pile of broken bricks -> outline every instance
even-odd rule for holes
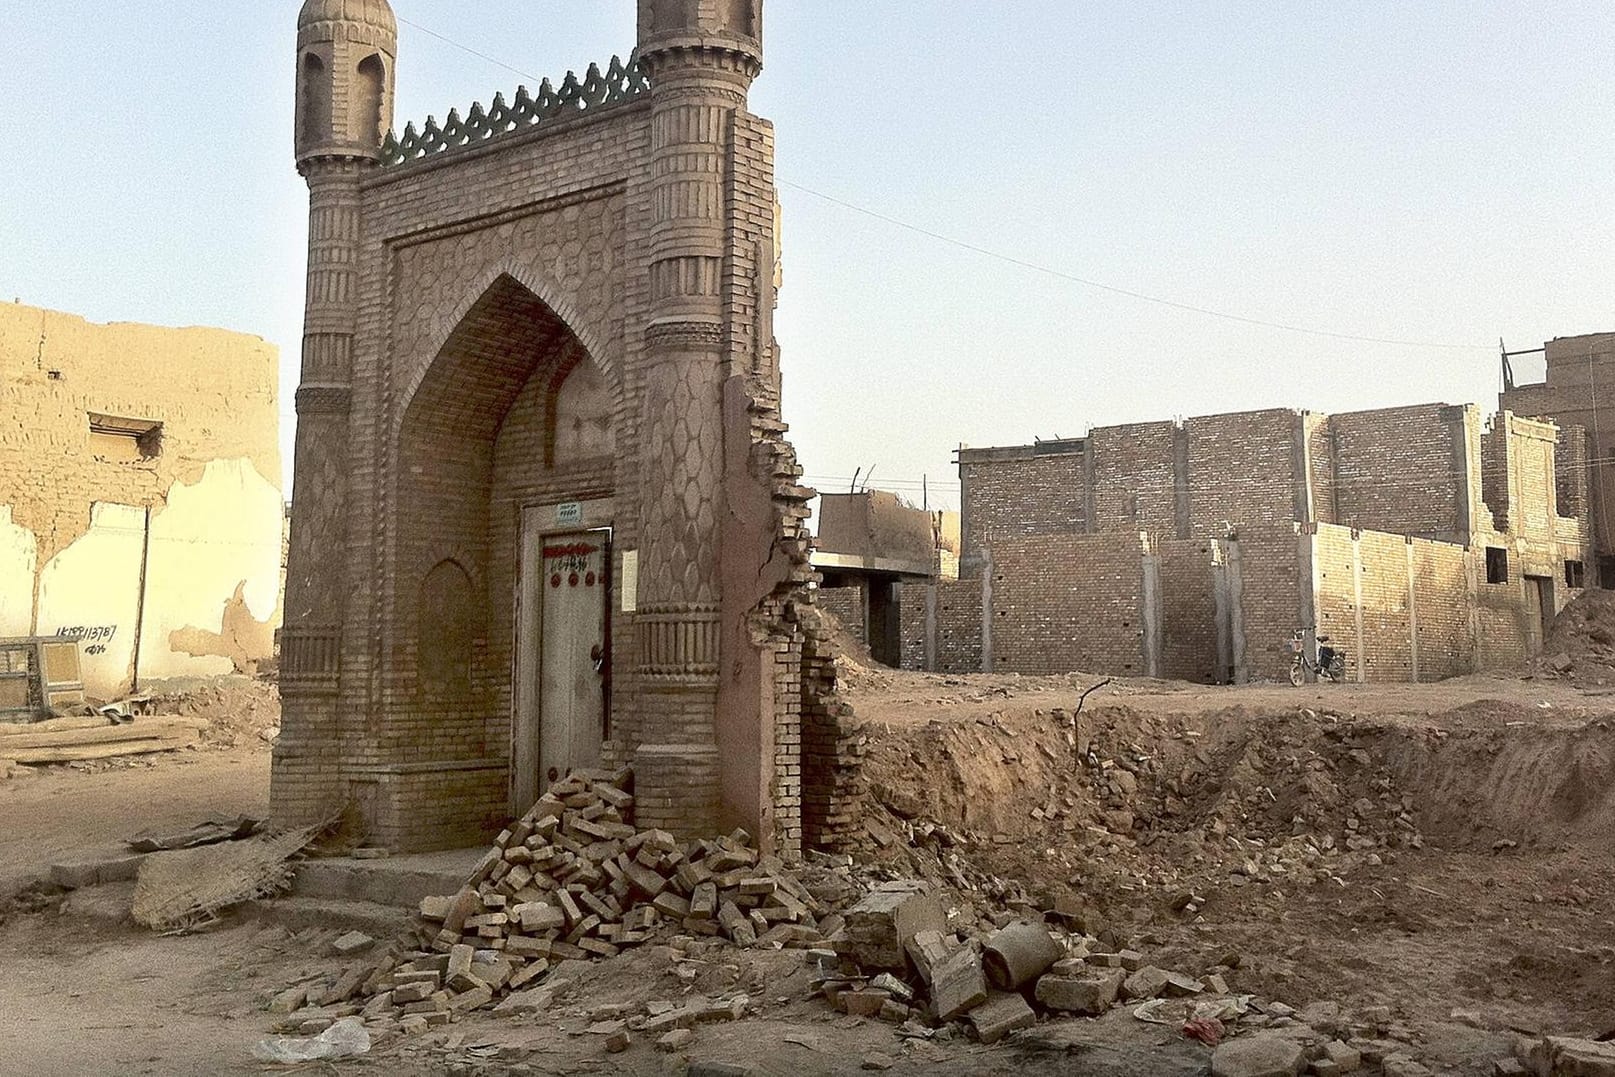
[[[1125,1003],[1140,1020],[1181,1027],[1182,1032],[1213,1047],[1212,1072],[1217,1077],[1261,1077],[1308,1074],[1324,1077],[1365,1071],[1372,1065],[1398,1077],[1428,1077],[1429,1071],[1411,1057],[1405,1044],[1372,1036],[1389,1030],[1389,1014],[1367,1014],[1369,1026],[1356,1027],[1341,1018],[1338,1005],[1324,1003],[1305,1011],[1231,992],[1224,975],[1239,963],[1237,955],[1202,979],[1153,966],[1137,951],[1108,949],[1091,936],[1060,931],[1037,921],[1012,921],[975,939],[949,933],[941,904],[924,884],[908,881],[880,885],[844,913],[844,927],[830,947],[809,951],[819,963],[817,987],[839,1010],[893,1022],[902,1037],[942,1038],[963,1033],[990,1045],[1047,1017],[1098,1017]]]
[[[1207,983],[1148,965],[1135,952],[1102,953],[1096,940],[1081,935],[1057,935],[1038,922],[1012,922],[980,940],[963,940],[948,931],[946,914],[933,891],[923,883],[905,880],[879,885],[845,913],[844,926],[829,948],[810,951],[819,962],[818,989],[833,1005],[849,1014],[881,1018],[896,1024],[915,1022],[915,1028],[933,1028],[962,1019],[980,1042],[990,1044],[1037,1021],[1038,1013],[1094,1016],[1108,1011],[1118,1000],[1145,1001],[1163,996],[1191,996],[1205,992]],[[1226,994],[1226,984],[1215,978],[1211,989]]]
[[[841,920],[774,857],[760,857],[745,832],[682,844],[662,830],[638,830],[628,821],[632,816],[631,771],[580,771],[554,784],[523,818],[503,831],[458,894],[421,901],[421,950],[403,955],[392,949],[349,966],[328,989],[307,993],[302,1006],[290,1007],[280,999],[281,1028],[313,1033],[339,1018],[359,1014],[373,1031],[420,1032],[486,1006],[505,1012],[542,1009],[563,987],[548,978],[559,962],[598,959],[673,933],[724,940],[738,946],[811,948],[839,929]],[[744,1012],[745,1001],[712,1004]],[[667,1031],[689,1016],[679,1011]]]

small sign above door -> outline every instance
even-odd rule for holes
[[[570,502],[557,505],[555,512],[555,523],[559,526],[575,526],[581,524],[583,517],[583,505],[579,502]]]

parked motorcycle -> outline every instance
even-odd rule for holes
[[[1289,674],[1292,685],[1301,686],[1305,681],[1306,672],[1310,672],[1321,679],[1333,682],[1344,681],[1346,672],[1346,651],[1325,645],[1331,640],[1329,636],[1317,636],[1309,652],[1306,632],[1297,630],[1291,640],[1292,659]]]

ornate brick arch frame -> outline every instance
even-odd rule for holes
[[[539,300],[582,345],[586,354],[606,376],[612,387],[614,403],[619,410],[625,401],[623,380],[617,362],[593,331],[588,328],[561,286],[542,273],[513,259],[505,259],[470,279],[473,283],[450,310],[439,318],[433,328],[429,353],[434,357],[418,369],[396,398],[397,404],[390,436],[395,451],[403,422],[420,388],[442,355],[453,335],[476,305],[502,277],[509,277]]]

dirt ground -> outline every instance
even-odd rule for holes
[[[1537,671],[1420,685],[1219,688],[1134,680],[1094,687],[1096,677],[941,676],[881,670],[845,663],[843,687],[863,728],[870,809],[864,870],[939,879],[955,921],[987,923],[995,914],[1062,909],[1104,942],[1141,949],[1153,963],[1198,976],[1220,969],[1234,990],[1302,1009],[1312,1021],[1390,1042],[1436,1073],[1487,1073],[1517,1032],[1598,1035],[1615,1027],[1615,698],[1590,681]],[[803,955],[718,949],[691,955],[652,945],[588,967],[548,1013],[511,1018],[480,1013],[421,1036],[380,1040],[364,1058],[314,1067],[338,1073],[677,1073],[690,1059],[735,1062],[761,1073],[1089,1073],[1127,1077],[1207,1073],[1210,1050],[1120,1007],[1101,1020],[1050,1020],[993,1048],[954,1035],[903,1039],[881,1021],[843,1016],[813,996]],[[269,914],[240,913],[206,934],[162,938],[123,923],[128,886],[29,896],[0,923],[8,975],[0,979],[0,1054],[17,1073],[260,1074],[249,1048],[272,1029],[266,1002],[289,985],[336,974],[329,945],[339,926],[290,930]],[[228,709],[208,747],[134,764],[41,769],[0,782],[0,896],[59,856],[103,847],[146,827],[185,827],[210,814],[264,811],[273,714],[258,701],[248,722],[233,689],[199,697],[192,714]],[[590,1024],[658,1002],[740,992],[752,997],[757,1013],[737,1023],[703,1026],[686,1056],[658,1054],[641,1036],[625,1054],[608,1056]]]

